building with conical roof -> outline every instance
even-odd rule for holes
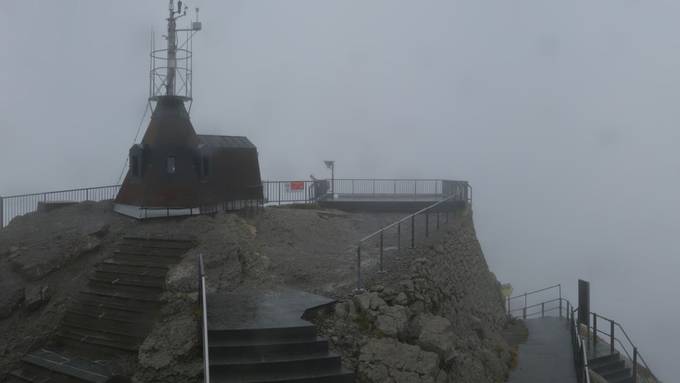
[[[186,9],[182,9],[180,0],[177,10],[171,0],[168,21],[167,48],[152,50],[151,57],[150,102],[155,104],[150,122],[141,142],[132,146],[129,152],[129,166],[127,174],[115,201],[114,211],[137,218],[146,218],[198,214],[223,210],[235,210],[262,204],[262,190],[257,149],[245,136],[198,135],[192,125],[186,103],[192,103],[192,62],[191,41],[193,34],[201,29],[201,23],[195,20],[188,29],[177,29],[175,20],[186,15]],[[184,32],[187,37],[178,45],[178,36]]]

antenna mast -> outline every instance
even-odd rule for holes
[[[188,6],[184,5],[181,0],[177,2],[177,6],[175,9],[175,0],[169,0],[167,33],[164,37],[167,42],[166,49],[152,49],[151,56],[150,90],[149,101],[157,101],[159,97],[168,96],[178,97],[186,101],[192,101],[192,62],[191,41],[194,34],[202,29],[201,23],[198,19],[198,8],[196,8],[196,21],[192,22],[189,28],[177,29],[177,20],[187,15]]]

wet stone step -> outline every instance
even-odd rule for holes
[[[288,341],[242,341],[240,342],[228,341],[219,342],[211,340],[209,343],[210,347],[210,357],[211,361],[231,361],[261,359],[278,355],[327,355],[329,350],[328,340],[324,338],[318,338],[313,341],[298,341],[294,340]]]
[[[64,316],[62,324],[68,326],[119,335],[141,337],[145,336],[150,328],[151,323],[147,322],[126,322],[108,319],[99,319],[84,315],[68,313]]]
[[[66,314],[84,316],[93,319],[103,319],[121,322],[123,323],[152,324],[155,320],[156,314],[152,311],[147,312],[131,311],[125,311],[94,306],[77,305],[67,309]]]
[[[303,372],[315,373],[333,370],[340,370],[341,366],[341,362],[340,357],[334,354],[328,354],[321,356],[284,356],[273,358],[268,358],[263,360],[245,361],[238,361],[231,363],[228,361],[219,361],[211,362],[210,367],[211,372],[236,374],[255,373],[262,371],[279,374],[289,374]]]
[[[165,287],[165,278],[142,278],[126,275],[96,272],[89,280],[91,281],[98,282],[105,284],[149,288],[153,288],[161,290]]]
[[[114,262],[112,263],[127,264],[142,266],[153,266],[169,268],[170,266],[177,264],[180,258],[168,257],[157,256],[151,255],[136,255],[117,253],[110,259]]]
[[[123,275],[127,275],[145,277],[156,277],[165,278],[167,272],[167,268],[151,267],[132,265],[108,263],[101,263],[94,269],[97,271],[111,273],[117,273]]]
[[[195,247],[195,242],[191,241],[182,240],[162,239],[148,239],[129,237],[125,237],[121,243],[121,245],[134,246],[154,248],[162,248],[175,249],[188,250]]]
[[[213,329],[209,329],[209,335],[210,342],[237,342],[248,341],[252,342],[259,341],[264,341],[271,342],[291,340],[306,341],[315,341],[317,336],[316,329],[314,325],[309,324],[300,326],[284,327],[236,329],[227,329],[221,330]]]
[[[77,303],[82,309],[89,310],[89,307],[93,307],[137,313],[144,313],[154,311],[160,307],[160,302],[156,300],[155,301],[141,300],[132,300],[124,297],[114,296],[109,294],[105,295],[101,293],[90,291],[81,291],[78,296]]]
[[[114,251],[114,254],[118,254],[143,255],[150,255],[167,257],[172,258],[180,258],[186,251],[182,249],[151,248],[146,248],[130,246],[118,246],[117,250]]]
[[[151,301],[155,302],[159,301],[162,289],[158,288],[143,287],[116,285],[109,283],[105,283],[89,280],[86,291],[96,294],[113,297],[126,298],[131,300],[146,301]]]
[[[57,334],[60,337],[79,343],[102,346],[127,351],[136,352],[141,341],[140,339],[132,337],[118,336],[111,334],[102,333],[94,331],[66,326],[62,326]]]

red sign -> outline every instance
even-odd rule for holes
[[[304,181],[292,181],[294,182],[290,182],[290,190],[293,191],[297,191],[304,190]]]

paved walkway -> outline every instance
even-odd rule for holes
[[[565,321],[555,318],[544,318],[540,319],[530,319],[525,321],[529,333],[528,340],[519,346],[519,365],[510,375],[509,383],[524,383],[539,382],[562,383],[576,383],[577,379],[574,367],[570,334]]]

